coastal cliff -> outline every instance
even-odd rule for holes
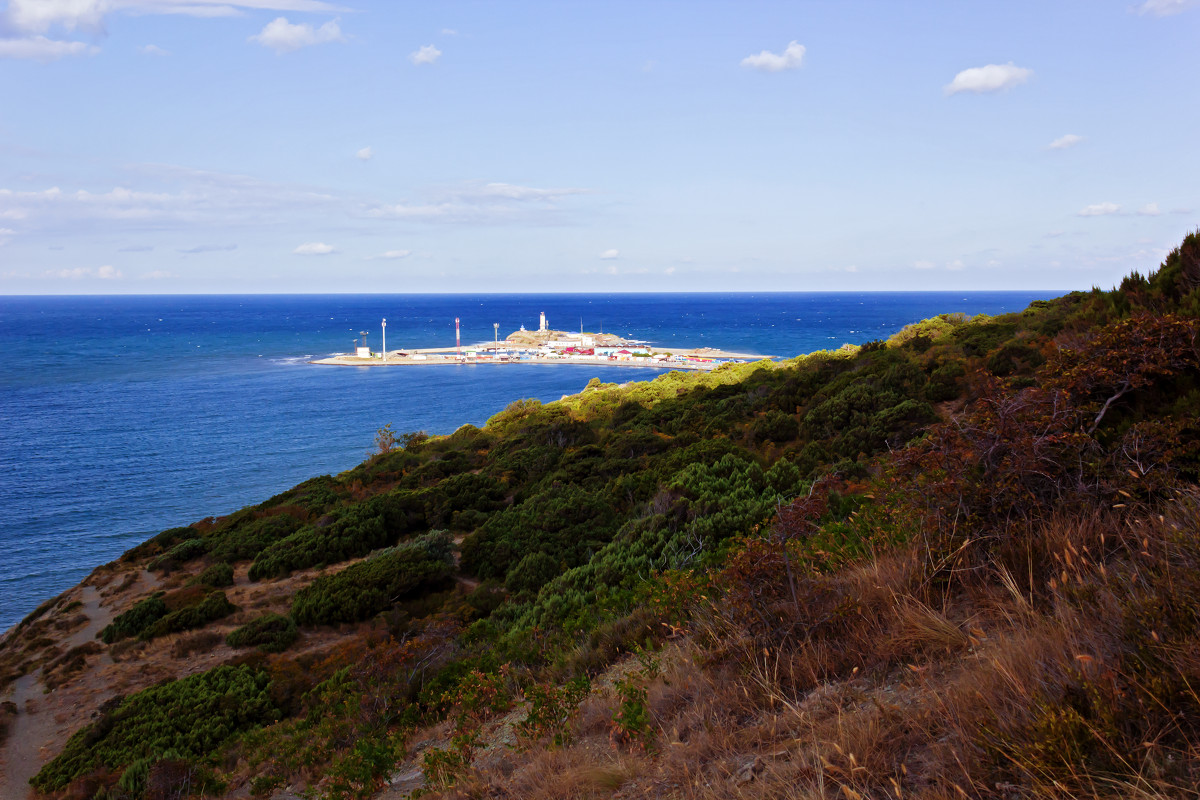
[[[440,437],[380,431],[377,452],[349,472],[314,478],[258,505],[162,532],[37,609],[0,641],[4,798],[31,792],[82,798],[253,797],[573,797],[1186,797],[1200,781],[1200,529],[1200,235],[1192,234],[1150,276],[1132,275],[1111,291],[1077,292],[999,317],[942,316],[909,326],[886,341],[620,386],[598,382],[556,403],[518,400],[486,423]]]

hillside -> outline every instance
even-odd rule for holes
[[[379,431],[377,454],[343,475],[317,477],[251,508],[162,532],[35,611],[0,642],[0,683],[18,699],[0,710],[6,774],[0,795],[18,797],[29,777],[38,793],[76,798],[351,797],[714,797],[1196,797],[1200,764],[1200,234],[1190,234],[1151,276],[1132,275],[1113,291],[1078,292],[997,318],[945,315],[910,326],[884,342],[619,386],[592,381],[584,392],[551,404],[518,400],[486,423],[441,437]]]

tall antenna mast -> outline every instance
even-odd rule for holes
[[[455,319],[456,331],[456,357],[461,359],[461,349],[460,326],[460,320],[457,316]]]

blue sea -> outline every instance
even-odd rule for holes
[[[75,584],[95,567],[161,530],[257,503],[312,476],[346,470],[366,457],[378,428],[390,422],[395,431],[451,432],[465,423],[480,425],[514,399],[535,397],[547,402],[581,390],[594,375],[609,383],[651,379],[659,370],[573,365],[484,365],[377,369],[310,365],[307,360],[350,351],[361,330],[374,350],[380,346],[380,320],[386,317],[388,348],[454,346],[454,317],[461,318],[463,344],[493,340],[495,322],[502,337],[524,325],[535,330],[543,310],[552,328],[609,332],[676,348],[704,346],[783,357],[886,337],[908,323],[945,312],[998,313],[1018,310],[1056,293],[1014,292],[935,293],[867,293],[523,295],[361,295],[0,297],[0,627],[4,631],[44,600]]]

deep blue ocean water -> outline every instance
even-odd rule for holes
[[[447,433],[466,423],[480,425],[514,399],[534,396],[546,402],[581,390],[592,376],[611,382],[651,379],[660,370],[572,365],[488,365],[377,369],[309,365],[307,360],[349,350],[361,329],[374,349],[380,346],[380,319],[387,317],[388,348],[454,346],[454,317],[461,317],[463,344],[492,340],[496,322],[503,337],[521,325],[535,329],[542,310],[553,328],[610,332],[663,345],[704,346],[783,357],[885,337],[911,322],[945,312],[990,313],[1016,311],[1054,292],[849,293],[578,295],[373,295],[0,297],[0,609],[0,631],[7,629],[42,601],[78,582],[86,573],[160,530],[257,503],[314,475],[345,471],[366,457],[378,427],[391,422],[394,430]]]

